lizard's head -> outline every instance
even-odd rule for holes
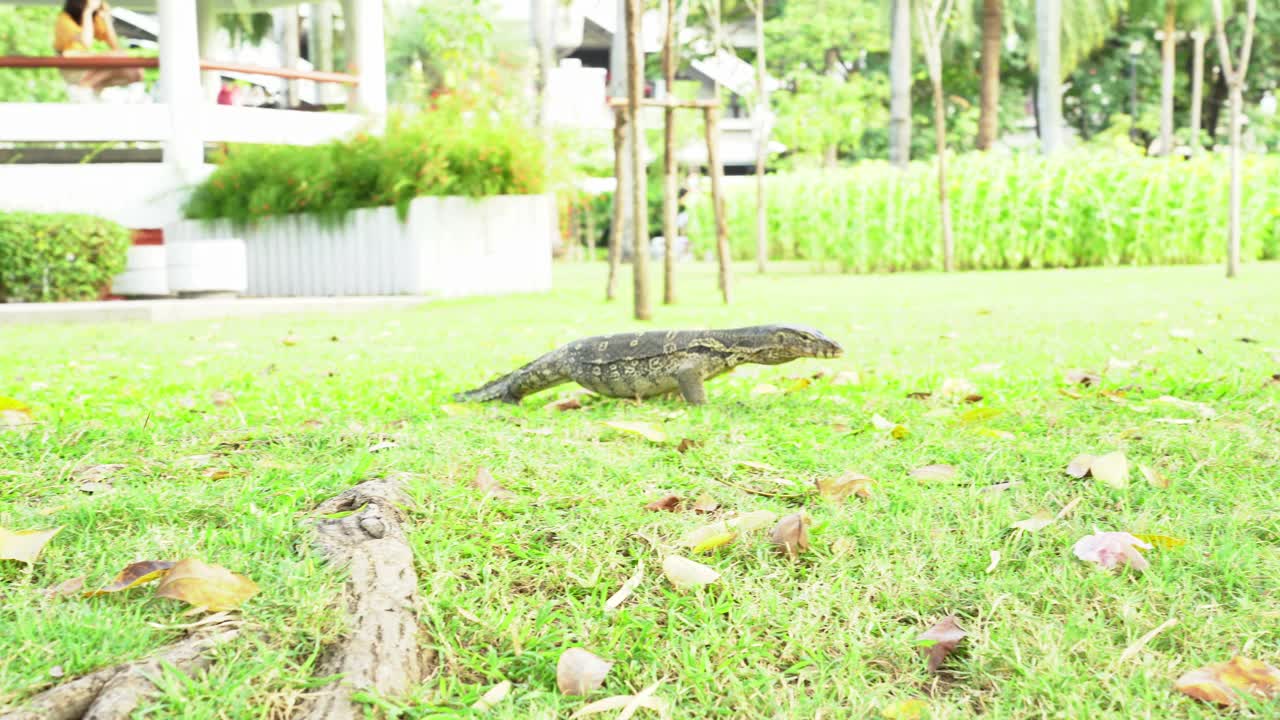
[[[844,349],[836,342],[815,329],[799,325],[781,324],[766,326],[762,329],[768,332],[760,337],[755,362],[763,364],[779,364],[806,357],[825,358],[841,357]]]

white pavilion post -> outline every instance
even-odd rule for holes
[[[311,19],[310,36],[313,49],[313,64],[317,70],[329,72],[334,71],[333,34],[333,9],[328,2],[313,2],[311,6]],[[318,100],[322,104],[333,102],[333,85],[329,83],[322,83],[317,85]]]
[[[217,50],[218,27],[217,20],[216,0],[197,0],[199,51],[199,57],[204,60],[213,58]],[[220,73],[214,71],[202,72],[204,97],[207,102],[215,102],[221,88]]]
[[[283,65],[286,69],[293,70],[299,69],[300,52],[300,14],[297,6],[293,5],[282,9],[280,16],[283,31],[281,45]],[[293,108],[299,104],[300,96],[300,89],[299,82],[294,79],[288,79],[285,84],[286,92],[286,107]]]
[[[203,163],[203,142],[200,124],[202,99],[196,4],[188,0],[158,0],[159,32],[159,80],[162,98],[169,109],[170,125],[169,136],[165,142],[163,155],[165,163],[174,168],[183,181],[194,181]]]
[[[348,48],[353,72],[359,78],[354,94],[354,109],[375,118],[380,118],[385,115],[387,108],[387,90],[383,6],[382,0],[345,0],[344,6],[349,37],[354,45]]]

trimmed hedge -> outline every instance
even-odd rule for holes
[[[527,127],[481,115],[470,116],[452,109],[442,109],[390,121],[383,135],[360,134],[354,138],[311,147],[246,145],[232,146],[212,175],[194,189],[183,210],[189,219],[228,219],[238,224],[275,215],[306,213],[337,221],[356,208],[395,205],[404,217],[411,199],[421,196],[485,196],[541,193],[545,183],[542,144]]]
[[[129,230],[113,222],[89,215],[16,212],[0,212],[0,301],[18,302],[96,300],[108,289],[113,278],[125,269],[131,238]]]
[[[964,269],[991,269],[1217,262],[1225,258],[1228,197],[1227,159],[1207,156],[1187,161],[1151,159],[1083,152],[1050,161],[1036,156],[962,155],[947,165],[957,267]],[[932,163],[916,163],[904,173],[880,162],[868,162],[846,171],[770,175],[768,183],[770,257],[834,265],[847,273],[941,268],[936,170]],[[1248,156],[1245,161],[1242,255],[1246,260],[1280,258],[1280,156]],[[734,186],[727,193],[729,235],[734,258],[754,258],[755,184]],[[714,248],[714,230],[709,199],[704,192],[693,210],[691,240],[700,255]]]

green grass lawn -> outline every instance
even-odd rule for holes
[[[0,394],[28,402],[41,425],[0,434],[0,525],[15,530],[63,526],[34,567],[0,561],[0,702],[15,702],[60,680],[144,655],[178,637],[185,606],[142,589],[95,598],[47,598],[44,589],[81,574],[96,588],[133,560],[197,557],[246,574],[262,587],[242,614],[262,630],[222,649],[210,673],[190,680],[170,674],[145,717],[258,718],[283,713],[309,689],[320,650],[344,630],[333,603],[343,579],[309,552],[305,517],[317,503],[366,478],[402,472],[413,497],[411,540],[421,581],[421,624],[437,662],[415,695],[386,702],[410,717],[459,717],[490,686],[509,679],[516,688],[488,717],[559,719],[587,702],[556,691],[556,660],[566,647],[582,646],[617,663],[594,698],[633,693],[655,682],[678,718],[862,718],[907,698],[925,698],[935,718],[1200,718],[1222,713],[1172,690],[1184,671],[1241,654],[1280,665],[1280,381],[1280,265],[1251,265],[1232,283],[1215,267],[874,276],[812,276],[795,269],[763,277],[740,271],[735,306],[720,306],[708,268],[685,271],[680,306],[656,308],[657,326],[728,326],[780,321],[814,325],[845,345],[845,358],[743,369],[708,384],[709,405],[599,400],[570,413],[542,407],[571,386],[528,398],[521,407],[484,405],[459,413],[448,398],[578,336],[635,328],[628,303],[603,304],[601,266],[560,268],[554,294],[436,303],[411,311],[176,324],[0,328]],[[684,533],[715,518],[644,511],[645,503],[668,494],[714,496],[725,512],[809,513],[812,550],[794,563],[771,548],[767,528],[695,558],[722,573],[717,584],[679,593],[661,576],[660,564]],[[1148,572],[1108,572],[1073,558],[1072,544],[1095,529],[1182,537],[1184,547],[1148,551]],[[1074,455],[1114,450],[1167,476],[1169,488],[1152,487],[1137,470],[1123,491],[1063,473]],[[928,673],[915,637],[949,613],[970,633],[936,675]],[[767,479],[776,475],[800,488],[850,470],[873,477],[872,497],[833,504]],[[72,470],[99,463],[122,463],[109,493],[83,493]],[[610,419],[660,423],[670,439],[660,444],[604,427]],[[1070,514],[1036,533],[1013,532],[1011,523],[1079,501]],[[975,405],[938,397],[946,379],[968,380],[984,398]],[[618,611],[602,607],[640,563],[646,579]],[[515,497],[486,498],[469,483],[485,466]],[[1125,663],[1124,648],[1171,617],[1178,621]],[[959,473],[944,481],[910,478],[912,468],[950,463]],[[1075,367],[1103,375],[1095,387],[1068,386],[1063,375]],[[759,393],[762,383],[784,388],[820,370],[828,375],[790,393]],[[870,425],[876,413],[910,431],[899,440]],[[984,422],[963,424],[959,416],[975,406],[1004,411]],[[859,383],[835,385],[832,373],[856,370]],[[1162,396],[1205,404],[1213,419]],[[746,460],[778,469],[762,475],[740,464]],[[211,402],[219,390],[235,396],[228,406]],[[675,447],[685,437],[700,444],[684,454]],[[1254,716],[1277,717],[1275,703]]]

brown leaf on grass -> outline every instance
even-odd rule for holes
[[[111,583],[97,590],[85,592],[83,597],[92,597],[105,594],[114,593],[133,588],[160,578],[167,574],[177,563],[169,561],[140,561],[128,565],[119,573]]]
[[[225,407],[234,403],[235,399],[232,393],[225,391],[216,391],[210,394],[210,399],[213,404],[218,407]]]
[[[74,595],[82,591],[86,579],[84,575],[71,578],[44,590],[45,596],[50,598],[70,596]]]
[[[72,472],[72,478],[77,481],[82,483],[95,482],[104,482],[116,474],[126,466],[122,464],[97,464],[78,468]]]
[[[472,486],[486,494],[495,497],[503,499],[509,499],[515,497],[513,493],[502,486],[494,477],[488,469],[484,467],[479,467],[476,475],[472,482]]]
[[[1080,454],[1071,460],[1066,468],[1066,473],[1072,477],[1079,479],[1084,477],[1089,474],[1091,466],[1096,456],[1088,454]]]
[[[674,512],[678,510],[682,502],[682,497],[672,494],[653,501],[645,505],[644,509],[648,511],[659,511]]]
[[[708,493],[704,492],[696,498],[692,506],[692,510],[697,513],[704,514],[711,514],[719,508],[719,502]]]
[[[849,471],[837,477],[818,479],[815,483],[819,495],[825,499],[835,502],[842,502],[852,494],[865,499],[871,497],[871,487],[874,481],[870,477],[854,471]]]
[[[604,606],[605,613],[614,610],[627,600],[638,586],[643,582],[644,574],[644,570],[643,561],[639,562],[635,573],[612,595],[607,600]]]
[[[1163,489],[1170,487],[1170,480],[1157,470],[1146,465],[1139,465],[1138,467],[1140,472],[1149,484],[1155,487]]]
[[[232,476],[232,472],[224,469],[210,467],[203,470],[201,474],[203,478],[213,481],[220,480]]]
[[[552,401],[544,405],[544,409],[553,409],[561,412],[580,409],[584,406],[576,395]]]
[[[700,444],[699,442],[688,438],[683,438],[676,448],[677,452],[683,454],[689,451],[689,450],[697,448]]]
[[[1280,373],[1274,373],[1270,379],[1270,383],[1275,384],[1280,384]]]
[[[964,396],[963,400],[966,403],[972,404],[974,403],[981,402],[984,398],[984,396],[980,394],[972,394]]]
[[[1041,510],[1034,514],[1032,517],[1013,523],[1011,528],[1022,530],[1031,533],[1036,532],[1044,528],[1053,523],[1055,519],[1054,514],[1046,510]]]
[[[483,712],[491,709],[504,700],[508,695],[512,688],[512,684],[509,680],[506,680],[494,686],[484,693],[470,708],[479,712]]]
[[[1212,664],[1187,672],[1176,681],[1175,688],[1182,693],[1203,701],[1229,707],[1234,706],[1241,702],[1241,696],[1249,696],[1264,701],[1280,697],[1280,670],[1264,662],[1242,657],[1236,657],[1229,661]]]
[[[924,647],[928,658],[927,669],[931,672],[937,672],[942,663],[962,639],[966,637],[967,633],[957,625],[957,617],[953,615],[944,618],[918,637],[917,642]]]
[[[660,427],[652,423],[625,421],[607,421],[602,424],[608,427],[621,432],[638,435],[654,443],[664,443],[667,438],[665,431]]]
[[[1073,399],[1082,399],[1083,395],[1076,391],[1072,389],[1068,388],[1059,388],[1059,393],[1064,395]]]
[[[1128,485],[1130,473],[1128,460],[1122,452],[1116,451],[1101,456],[1095,457],[1090,464],[1089,472],[1097,481],[1116,489],[1124,489]]]
[[[783,517],[774,528],[771,533],[770,540],[778,550],[785,553],[793,560],[798,559],[799,555],[809,550],[810,546],[807,529],[809,518],[803,513],[796,513]]]
[[[668,555],[663,562],[663,573],[676,589],[681,590],[707,585],[719,579],[720,574],[708,566],[677,555]]]
[[[156,590],[156,596],[177,600],[212,611],[217,611],[234,609],[258,593],[258,586],[250,579],[219,566],[207,564],[197,559],[188,558],[178,562],[165,574]]]
[[[13,560],[30,565],[34,563],[47,543],[63,529],[60,527],[46,530],[11,531],[0,527],[0,560]]]
[[[909,474],[910,477],[922,480],[933,481],[939,481],[948,480],[956,476],[957,471],[955,467],[947,464],[931,464],[912,470]]]
[[[932,398],[932,392],[924,391],[915,391],[907,393],[906,397],[910,399],[921,400],[926,400]]]
[[[318,429],[325,426],[325,422],[320,419],[308,419],[302,423],[302,427],[306,429]]]
[[[1087,387],[1095,385],[1101,382],[1101,376],[1094,372],[1086,370],[1076,369],[1070,369],[1064,375],[1064,379],[1067,384],[1072,385],[1081,385]]]
[[[831,385],[835,386],[856,385],[860,383],[860,378],[859,373],[855,370],[844,370],[835,374],[831,381]]]
[[[586,695],[600,687],[613,664],[580,647],[566,649],[560,656],[557,666],[557,684],[561,693],[572,696]]]

